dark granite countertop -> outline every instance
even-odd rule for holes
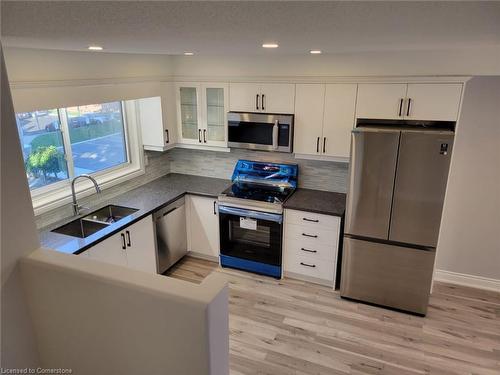
[[[152,181],[132,190],[100,203],[90,210],[93,211],[110,204],[129,207],[139,209],[135,213],[85,238],[79,238],[52,232],[51,230],[76,219],[76,217],[70,217],[53,224],[42,229],[39,234],[41,245],[46,248],[53,249],[64,253],[77,254],[82,252],[92,246],[172,202],[186,194],[191,194],[217,198],[216,197],[231,184],[230,180],[172,173]],[[88,215],[86,211],[82,216]]]
[[[341,216],[345,213],[346,199],[346,194],[342,193],[332,192],[298,188],[284,204],[284,209],[292,209],[317,213],[336,216]]]

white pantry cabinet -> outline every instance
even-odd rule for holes
[[[179,143],[204,146],[227,147],[227,113],[229,104],[228,93],[228,85],[224,83],[178,83],[176,86],[176,100]]]
[[[117,265],[126,266],[134,269],[152,273],[157,273],[156,247],[152,216],[150,215],[146,217],[90,248],[86,252],[90,258]]]
[[[285,114],[294,114],[295,88],[295,84],[277,83],[230,83],[229,93],[230,91],[229,107],[231,111],[252,112],[276,113]]]
[[[463,83],[376,83],[374,84],[359,84],[356,108],[356,117],[359,119],[425,120],[432,121],[457,121],[463,85]]]
[[[325,84],[296,84],[295,110],[294,125],[294,146],[293,151],[297,154],[308,154],[313,155],[320,154],[320,140],[322,136],[323,126],[324,105],[325,95]]]
[[[216,198],[205,197],[193,195],[187,195],[187,207],[188,211],[186,217],[187,222],[188,244],[188,251],[201,257],[213,260],[218,260],[219,254],[219,221]]]
[[[350,133],[354,125],[357,85],[353,84],[296,84],[294,153],[298,154],[319,155],[340,158],[349,158]]]
[[[136,106],[139,119],[142,137],[142,142],[145,150],[158,151],[164,151],[173,147],[176,141],[175,136],[176,132],[175,127],[175,123],[172,121],[168,121],[163,109],[167,104],[162,102],[162,97],[152,97],[150,98],[144,98],[136,100]],[[166,103],[168,99],[166,95],[165,99]]]

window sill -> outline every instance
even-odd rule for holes
[[[72,199],[70,181],[68,180],[59,187],[39,195],[33,195],[32,198],[33,207],[35,216],[42,214],[71,203]],[[93,175],[102,190],[104,190],[116,185],[144,174],[146,169],[142,166],[131,164],[105,173]],[[80,199],[96,193],[93,184],[87,179],[79,179],[75,186],[77,198]]]

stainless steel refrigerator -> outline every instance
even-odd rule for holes
[[[340,294],[344,297],[425,315],[429,299],[435,255],[454,136],[453,130],[418,127],[363,126],[353,129],[351,141],[351,157],[349,171],[349,187],[347,200]]]

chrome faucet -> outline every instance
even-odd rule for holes
[[[93,182],[97,194],[101,194],[101,189],[98,184],[96,180],[91,176],[87,174],[81,174],[81,175],[74,177],[71,183],[72,197],[73,202],[72,205],[75,216],[79,215],[81,206],[78,205],[76,197],[75,187],[75,183],[77,179],[82,178],[87,178]]]

